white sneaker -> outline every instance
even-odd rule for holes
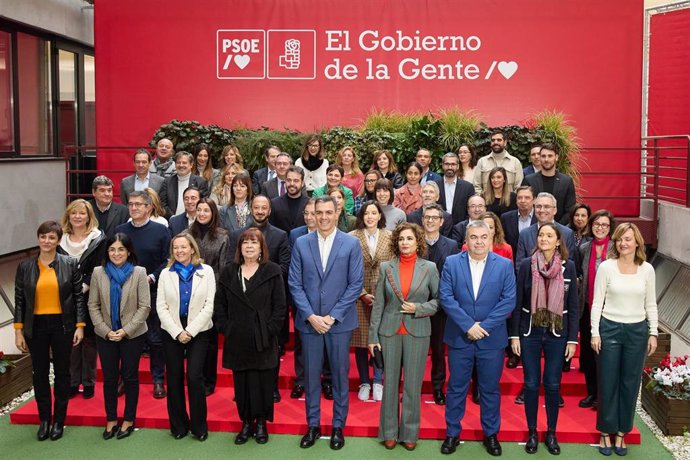
[[[373,386],[373,400],[376,401],[380,401],[382,400],[383,392],[383,386],[382,384],[374,383]]]
[[[366,384],[360,384],[359,389],[358,395],[358,399],[362,401],[367,401],[370,396],[371,386],[372,385],[364,383]]]

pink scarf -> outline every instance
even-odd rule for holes
[[[536,251],[531,258],[532,285],[531,298],[531,306],[532,322],[534,326],[562,331],[562,321],[564,301],[564,279],[562,271],[562,262],[559,251],[555,251],[551,264],[547,265],[542,251]]]
[[[597,247],[602,247],[601,253],[600,262],[606,260],[609,241],[610,241],[610,237],[608,235],[602,240],[593,239],[590,248],[590,257],[588,265],[588,276],[587,299],[590,309],[592,304],[595,278],[598,265],[596,258],[596,253]]]

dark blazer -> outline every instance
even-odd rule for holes
[[[306,319],[313,314],[322,316],[329,315],[336,320],[328,334],[337,334],[354,330],[358,325],[357,309],[355,303],[362,293],[364,273],[363,268],[363,257],[359,240],[336,229],[335,239],[326,264],[326,270],[323,271],[316,231],[297,240],[293,249],[288,283],[297,313],[295,321],[295,328],[304,334],[318,334]]]
[[[176,214],[178,195],[178,176],[172,176],[165,179],[160,192],[161,204],[166,214],[164,217],[169,218]],[[208,196],[209,192],[207,181],[202,176],[191,175],[189,181],[189,186],[194,186],[200,189],[202,199],[203,198]]]
[[[531,164],[524,168],[523,169],[523,177],[533,174],[537,172],[532,164]]]
[[[169,220],[169,226],[168,226],[171,236],[173,237],[177,235],[183,231],[189,229],[189,222],[186,212],[184,213],[172,216]]]
[[[512,247],[513,254],[517,255],[519,232],[518,222],[519,210],[513,210],[502,214],[500,218],[504,233],[506,242]],[[537,223],[535,213],[533,210],[530,225]]]
[[[289,232],[289,242],[291,250],[291,251],[295,244],[296,240],[300,237],[309,234],[308,229],[306,225],[301,226],[294,229]]]
[[[443,210],[443,216],[444,220],[440,230],[441,235],[448,237],[450,236],[453,226],[453,222],[451,214]],[[423,210],[423,206],[407,215],[407,222],[417,224],[423,226],[422,218]]]
[[[517,279],[517,292],[516,305],[511,318],[511,338],[520,338],[530,336],[532,327],[531,314],[531,292],[532,286],[531,257],[522,260],[519,264]],[[564,265],[564,279],[565,285],[563,315],[563,331],[550,331],[557,336],[565,336],[568,342],[578,342],[579,322],[579,305],[575,266],[572,260],[565,260]]]
[[[266,166],[255,171],[252,176],[252,188],[255,196],[261,193],[261,187],[268,179],[268,169]]]
[[[116,227],[126,222],[130,219],[128,208],[120,203],[112,202],[108,211],[106,223],[104,228],[99,227],[105,234],[108,238],[114,235]],[[94,199],[90,199],[89,202],[92,206],[97,218],[100,213]]]
[[[55,271],[57,277],[63,326],[66,331],[72,333],[76,328],[76,323],[86,323],[88,312],[82,290],[82,275],[78,268],[77,261],[65,255],[56,254],[55,259],[50,265]],[[40,274],[37,256],[26,260],[22,261],[17,268],[15,279],[15,302],[14,323],[23,323],[23,332],[26,337],[31,338],[33,331],[36,285]]]
[[[279,196],[278,178],[277,176],[272,179],[261,184],[260,189],[260,194],[266,196],[271,200]]]
[[[474,186],[469,182],[459,178],[457,178],[455,192],[453,199],[452,211],[453,225],[455,225],[464,220],[467,219],[467,202],[469,198],[475,194]],[[437,182],[440,192],[439,203],[445,211],[447,209],[445,195],[445,184],[443,179],[435,182]]]
[[[237,218],[237,214],[235,205],[226,205],[219,208],[219,215],[221,226],[227,230],[231,233],[242,228],[238,225]],[[246,224],[245,228],[252,225],[253,221],[251,214],[249,214],[246,220]]]
[[[424,176],[420,179],[420,183],[421,185],[423,179],[425,183],[429,181],[433,181],[435,182],[441,179],[442,179],[442,175],[433,171],[430,168]]]
[[[287,278],[290,262],[290,248],[287,233],[280,229],[268,223],[263,227],[258,227],[252,225],[260,230],[264,234],[269,251],[269,260],[281,266],[283,277]],[[228,260],[234,260],[238,240],[244,230],[247,228],[237,230],[231,233],[228,246]]]
[[[456,224],[453,228],[452,227],[450,238],[458,243],[458,246],[461,247],[465,242],[465,235],[467,226],[469,223],[469,219],[466,219]]]
[[[441,235],[437,241],[433,246],[428,246],[428,253],[426,259],[435,263],[439,274],[441,273],[447,257],[451,255],[459,253],[459,248],[457,243],[453,240],[442,235]]]
[[[290,212],[289,201],[290,199],[287,194],[280,197],[273,198],[271,201],[271,213],[269,219],[270,223],[283,231],[288,232],[295,228],[305,224],[303,215],[305,206],[309,198],[304,192],[300,197],[297,210],[293,213]]]
[[[230,262],[223,270],[220,276],[214,302],[214,323],[218,329],[224,333],[225,339],[223,350],[223,367],[234,371],[274,369],[279,364],[278,339],[287,312],[284,285],[280,266],[270,261],[260,266],[247,285],[248,290],[244,291],[239,276],[239,266]]]
[[[552,193],[556,199],[557,203],[557,212],[555,218],[556,221],[564,225],[569,224],[569,214],[570,208],[576,203],[576,195],[574,183],[571,177],[557,171],[555,177],[554,188]],[[543,179],[541,172],[524,177],[522,185],[530,185],[534,192],[535,198],[539,193],[544,192]]]
[[[535,223],[520,233],[518,241],[518,249],[514,257],[516,266],[518,266],[521,260],[531,256],[536,244],[539,223]],[[557,222],[555,224],[560,230],[567,247],[569,255],[568,259],[575,261],[577,250],[573,231],[569,228]]]
[[[131,175],[122,179],[120,186],[120,195],[121,201],[125,206],[128,202],[129,194],[134,191],[135,179],[135,175]],[[149,187],[156,191],[159,195],[164,182],[164,178],[154,173],[149,172]]]
[[[451,347],[460,349],[475,346],[479,349],[487,350],[504,348],[509,343],[505,321],[515,307],[516,292],[514,268],[511,261],[492,252],[488,254],[477,297],[475,300],[469,261],[469,253],[465,252],[447,257],[442,273],[439,289],[439,302],[448,317],[444,334],[444,342]],[[478,321],[481,327],[488,332],[489,336],[475,342],[470,340],[465,334]]]
[[[575,261],[578,278],[581,280],[580,287],[580,315],[581,317],[585,307],[586,308],[590,308],[587,304],[587,296],[589,281],[589,264],[592,248],[592,238],[582,242],[577,251]],[[606,252],[615,245],[614,241],[610,240],[607,247]]]

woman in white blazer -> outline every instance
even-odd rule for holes
[[[203,369],[212,327],[213,303],[216,287],[213,269],[202,262],[197,243],[186,230],[174,237],[171,242],[170,257],[167,268],[162,271],[159,279],[156,306],[162,329],[168,333],[164,339],[164,347],[168,388],[167,403],[171,431],[176,440],[185,437],[189,431],[202,442],[208,438],[206,399],[203,376]],[[186,377],[189,396],[189,414],[187,413],[184,389],[185,368],[184,364],[185,356],[187,360],[187,373]]]

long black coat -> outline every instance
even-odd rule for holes
[[[234,371],[251,370],[263,370],[275,368],[279,363],[278,346],[278,338],[287,312],[284,285],[280,266],[269,261],[257,270],[247,287],[247,291],[243,293],[242,284],[238,275],[239,266],[230,262],[223,270],[218,281],[215,297],[214,321],[219,331],[224,332],[225,340],[223,354],[223,367]]]

